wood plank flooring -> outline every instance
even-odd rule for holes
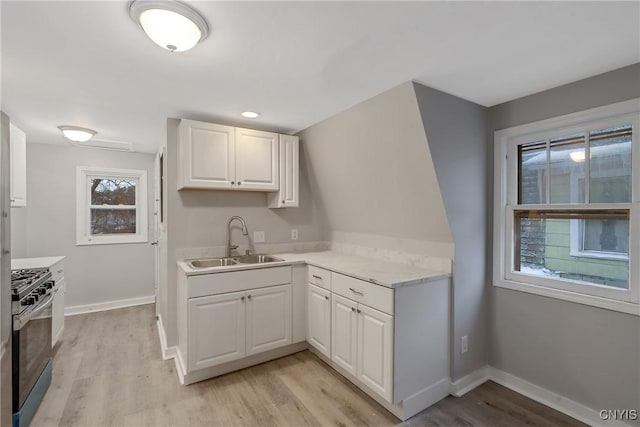
[[[176,376],[174,362],[161,359],[153,305],[141,306],[65,318],[65,332],[55,351],[52,384],[33,420],[31,427],[74,426],[306,426],[389,426],[401,424],[397,419],[308,351],[188,386],[181,386]],[[583,426],[579,422],[492,382],[488,382],[460,398],[449,397],[403,423],[408,426]]]

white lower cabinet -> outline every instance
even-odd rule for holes
[[[246,313],[245,292],[234,292],[225,294],[189,299],[189,329],[188,352],[188,365],[190,371],[199,369],[235,360],[245,356],[245,323]]]
[[[201,369],[222,364],[287,345],[292,343],[292,284],[287,284],[238,292],[234,292],[188,299],[188,310],[187,371],[192,372]]]
[[[351,300],[332,294],[332,318],[331,322],[333,334],[332,333],[331,359],[350,374],[356,376],[357,350],[357,333],[358,323],[357,308],[358,304]]]
[[[246,332],[247,356],[284,346],[292,343],[292,285],[283,285],[247,291],[247,325]]]
[[[332,336],[331,357],[332,361],[351,374],[389,402],[391,402],[393,389],[392,376],[393,362],[392,358],[393,350],[393,317],[389,315],[333,293],[332,298]]]
[[[392,398],[393,338],[393,317],[387,314],[361,304],[359,304],[357,310],[358,319],[357,336],[357,378],[379,394],[390,402]]]
[[[319,351],[327,357],[331,357],[331,292],[312,284],[307,284],[307,341]]]

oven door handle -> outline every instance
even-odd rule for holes
[[[38,308],[22,316],[15,317],[13,323],[13,330],[17,331],[21,329],[31,320],[39,314],[44,310],[52,303],[53,299],[53,295],[49,294],[47,298],[43,303],[39,304]]]

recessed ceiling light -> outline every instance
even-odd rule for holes
[[[151,40],[160,46],[172,52],[181,52],[191,49],[199,42],[208,36],[209,29],[205,20],[197,11],[186,4],[175,0],[135,0],[130,3],[129,10],[130,17],[139,25]]]
[[[242,116],[246,118],[256,118],[260,116],[260,113],[255,112],[251,111],[245,111],[241,113]]]
[[[68,126],[59,126],[58,127],[66,138],[72,141],[77,142],[85,142],[92,138],[97,132],[91,129],[74,126]]]

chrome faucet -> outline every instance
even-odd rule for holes
[[[226,257],[231,257],[231,252],[239,247],[238,245],[231,245],[231,223],[235,220],[239,220],[242,225],[242,234],[246,236],[248,235],[248,230],[245,221],[242,217],[238,216],[232,216],[228,221],[227,225],[226,234],[226,248],[225,253]]]

